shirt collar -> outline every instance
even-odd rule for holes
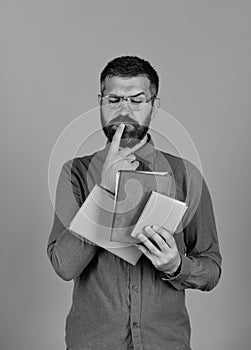
[[[141,159],[142,159],[148,163],[151,164],[153,164],[155,156],[156,156],[156,150],[152,139],[150,134],[147,134],[147,140],[145,144],[139,149],[135,152],[136,158]]]

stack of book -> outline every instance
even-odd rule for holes
[[[172,176],[167,173],[161,172],[128,171],[123,170],[117,173],[115,197],[97,185],[92,190],[70,224],[69,230],[75,235],[80,236],[88,241],[105,249],[134,265],[136,264],[142,254],[133,244],[140,242],[136,237],[139,232],[143,231],[145,226],[152,225],[162,226],[173,234],[177,229],[187,208],[186,203],[179,201],[174,198],[174,185]]]

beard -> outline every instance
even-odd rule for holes
[[[144,138],[147,133],[149,129],[150,119],[150,113],[147,117],[145,121],[145,125],[140,125],[139,123],[128,116],[118,116],[112,120],[106,125],[104,125],[104,119],[101,111],[101,118],[102,128],[109,142],[111,142],[116,131],[121,122],[125,123],[125,127],[121,138],[120,147],[128,147],[132,148]]]

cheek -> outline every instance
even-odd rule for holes
[[[101,108],[100,113],[101,117],[101,121],[103,125],[105,125],[111,121],[115,116],[115,112],[110,110],[109,111],[105,108]]]
[[[142,114],[142,112],[139,112],[138,115],[135,115],[135,119],[137,120],[139,124],[145,126],[149,126],[151,119],[151,110],[149,110],[148,112],[147,110],[147,114],[145,110]]]

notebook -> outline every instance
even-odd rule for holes
[[[103,248],[128,262],[133,265],[136,264],[142,254],[135,246],[127,243],[115,242],[111,242],[110,239],[113,216],[114,198],[107,193],[107,191],[96,185],[92,190],[86,199],[71,222],[69,228],[70,231],[75,235],[85,239]]]
[[[114,206],[114,213],[112,225],[111,241],[126,243],[135,243],[135,240],[131,238],[131,233],[152,191],[155,191],[167,195],[172,195],[172,176],[165,172],[150,172],[138,171],[122,170],[117,173],[115,201]]]
[[[137,223],[134,228],[131,234],[132,238],[134,238],[136,244],[136,241],[139,242],[135,236],[144,229],[145,226],[151,225],[157,225],[167,229],[172,234],[176,231],[187,209],[186,203],[177,200],[153,191],[150,196],[139,218]]]

